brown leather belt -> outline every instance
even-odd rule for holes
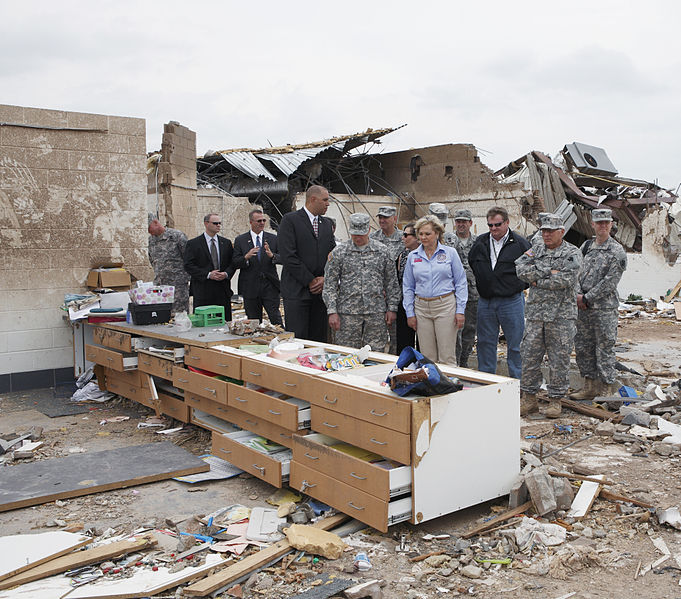
[[[417,299],[425,301],[432,301],[441,299],[445,298],[454,294],[454,291],[453,291],[446,294],[438,296],[426,298],[427,297],[416,296]]]

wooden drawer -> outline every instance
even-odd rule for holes
[[[295,460],[291,464],[290,487],[315,498],[383,532],[387,531],[389,525],[407,520],[411,517],[412,505],[412,500],[410,496],[390,502],[378,498],[306,466],[305,467]]]
[[[310,408],[305,408],[300,409],[298,405],[285,400],[276,398],[261,392],[241,386],[229,383],[227,401],[229,406],[258,417],[286,429],[293,431],[309,426],[310,416]]]
[[[173,366],[173,385],[177,387],[214,400],[227,406],[227,383],[218,379],[197,373],[192,372],[182,367]]]
[[[185,402],[179,399],[163,393],[159,393],[159,408],[160,412],[169,416],[175,419],[186,423],[189,422],[189,407]]]
[[[242,439],[251,435],[248,431],[239,431],[235,433],[220,434],[213,432],[212,439],[212,453],[221,458],[276,487],[281,487],[283,480],[287,479],[290,471],[290,460],[282,462],[261,453],[240,443],[237,439]]]
[[[134,385],[113,377],[106,377],[106,390],[126,398],[140,403],[149,407],[153,407],[151,396],[149,389]]]
[[[289,430],[250,414],[232,408],[228,420],[241,428],[252,432],[285,446],[291,448],[293,447],[293,432]],[[297,434],[304,435],[307,430],[299,430]]]
[[[313,375],[308,375],[292,370],[246,357],[242,357],[241,378],[245,381],[292,396],[309,401],[308,396],[313,393],[312,383]]]
[[[227,406],[211,399],[189,392],[185,393],[185,402],[189,408],[194,408],[201,411],[218,417],[231,422],[232,414],[236,411]]]
[[[104,370],[106,380],[114,379],[120,382],[126,383],[130,385],[148,388],[147,376],[138,370],[132,370],[120,372],[105,367]]]
[[[86,359],[117,371],[131,370],[136,369],[138,360],[137,355],[126,354],[121,352],[87,344],[85,347]]]
[[[317,432],[322,433],[374,452],[403,464],[410,464],[410,435],[398,432],[357,419],[313,404],[311,410],[311,428]]]
[[[112,330],[101,327],[95,327],[93,330],[93,338],[95,343],[107,347],[127,352],[132,352],[134,348],[131,343],[132,335],[127,333]]]
[[[174,362],[170,360],[141,351],[138,351],[138,368],[139,370],[159,377],[168,380],[173,380],[173,372]]]
[[[293,444],[293,453],[294,461],[323,473],[385,501],[396,496],[410,493],[411,487],[412,475],[410,466],[399,466],[389,470],[332,448],[341,442],[336,439],[320,434],[313,434],[305,436],[294,435]]]
[[[240,380],[241,378],[241,357],[214,350],[185,345],[184,364]]]
[[[309,399],[311,403],[387,428],[409,434],[411,425],[411,404],[407,401],[389,397],[369,391],[364,391],[336,382],[323,380],[323,376],[314,380],[313,387],[314,391]]]

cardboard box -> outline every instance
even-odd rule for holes
[[[132,283],[130,273],[126,270],[122,268],[108,269],[100,269],[92,269],[88,274],[86,284],[88,288],[116,288],[120,290],[129,289]]]

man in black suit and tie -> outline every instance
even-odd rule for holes
[[[235,238],[233,264],[234,269],[240,269],[238,283],[238,293],[244,298],[244,307],[248,318],[261,320],[264,307],[272,324],[282,325],[282,319],[280,309],[280,283],[275,264],[279,261],[277,241],[277,235],[264,231],[267,220],[261,208],[257,207],[249,212],[250,231]]]
[[[184,264],[185,269],[191,278],[190,287],[194,299],[193,304],[194,308],[207,305],[219,305],[225,307],[225,317],[227,321],[231,320],[231,301],[232,291],[230,285],[230,279],[234,272],[231,265],[233,252],[232,241],[219,235],[221,223],[219,215],[211,213],[204,216],[205,233],[188,241],[185,249]]]
[[[323,342],[327,341],[327,321],[326,308],[321,296],[324,283],[324,270],[328,256],[335,244],[331,221],[324,217],[329,205],[329,191],[321,186],[313,185],[306,192],[306,203],[302,209],[284,215],[279,226],[278,235],[280,258],[283,268],[281,283],[281,291],[284,303],[286,330],[295,332],[295,337]]]

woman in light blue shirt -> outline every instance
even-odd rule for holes
[[[420,246],[409,254],[404,272],[403,285],[403,303],[409,326],[417,331],[420,349],[425,356],[436,362],[456,365],[456,337],[458,330],[464,323],[464,315],[468,292],[465,272],[456,249],[443,244],[444,228],[438,218],[432,215],[427,215],[418,220],[414,226],[420,242]]]

